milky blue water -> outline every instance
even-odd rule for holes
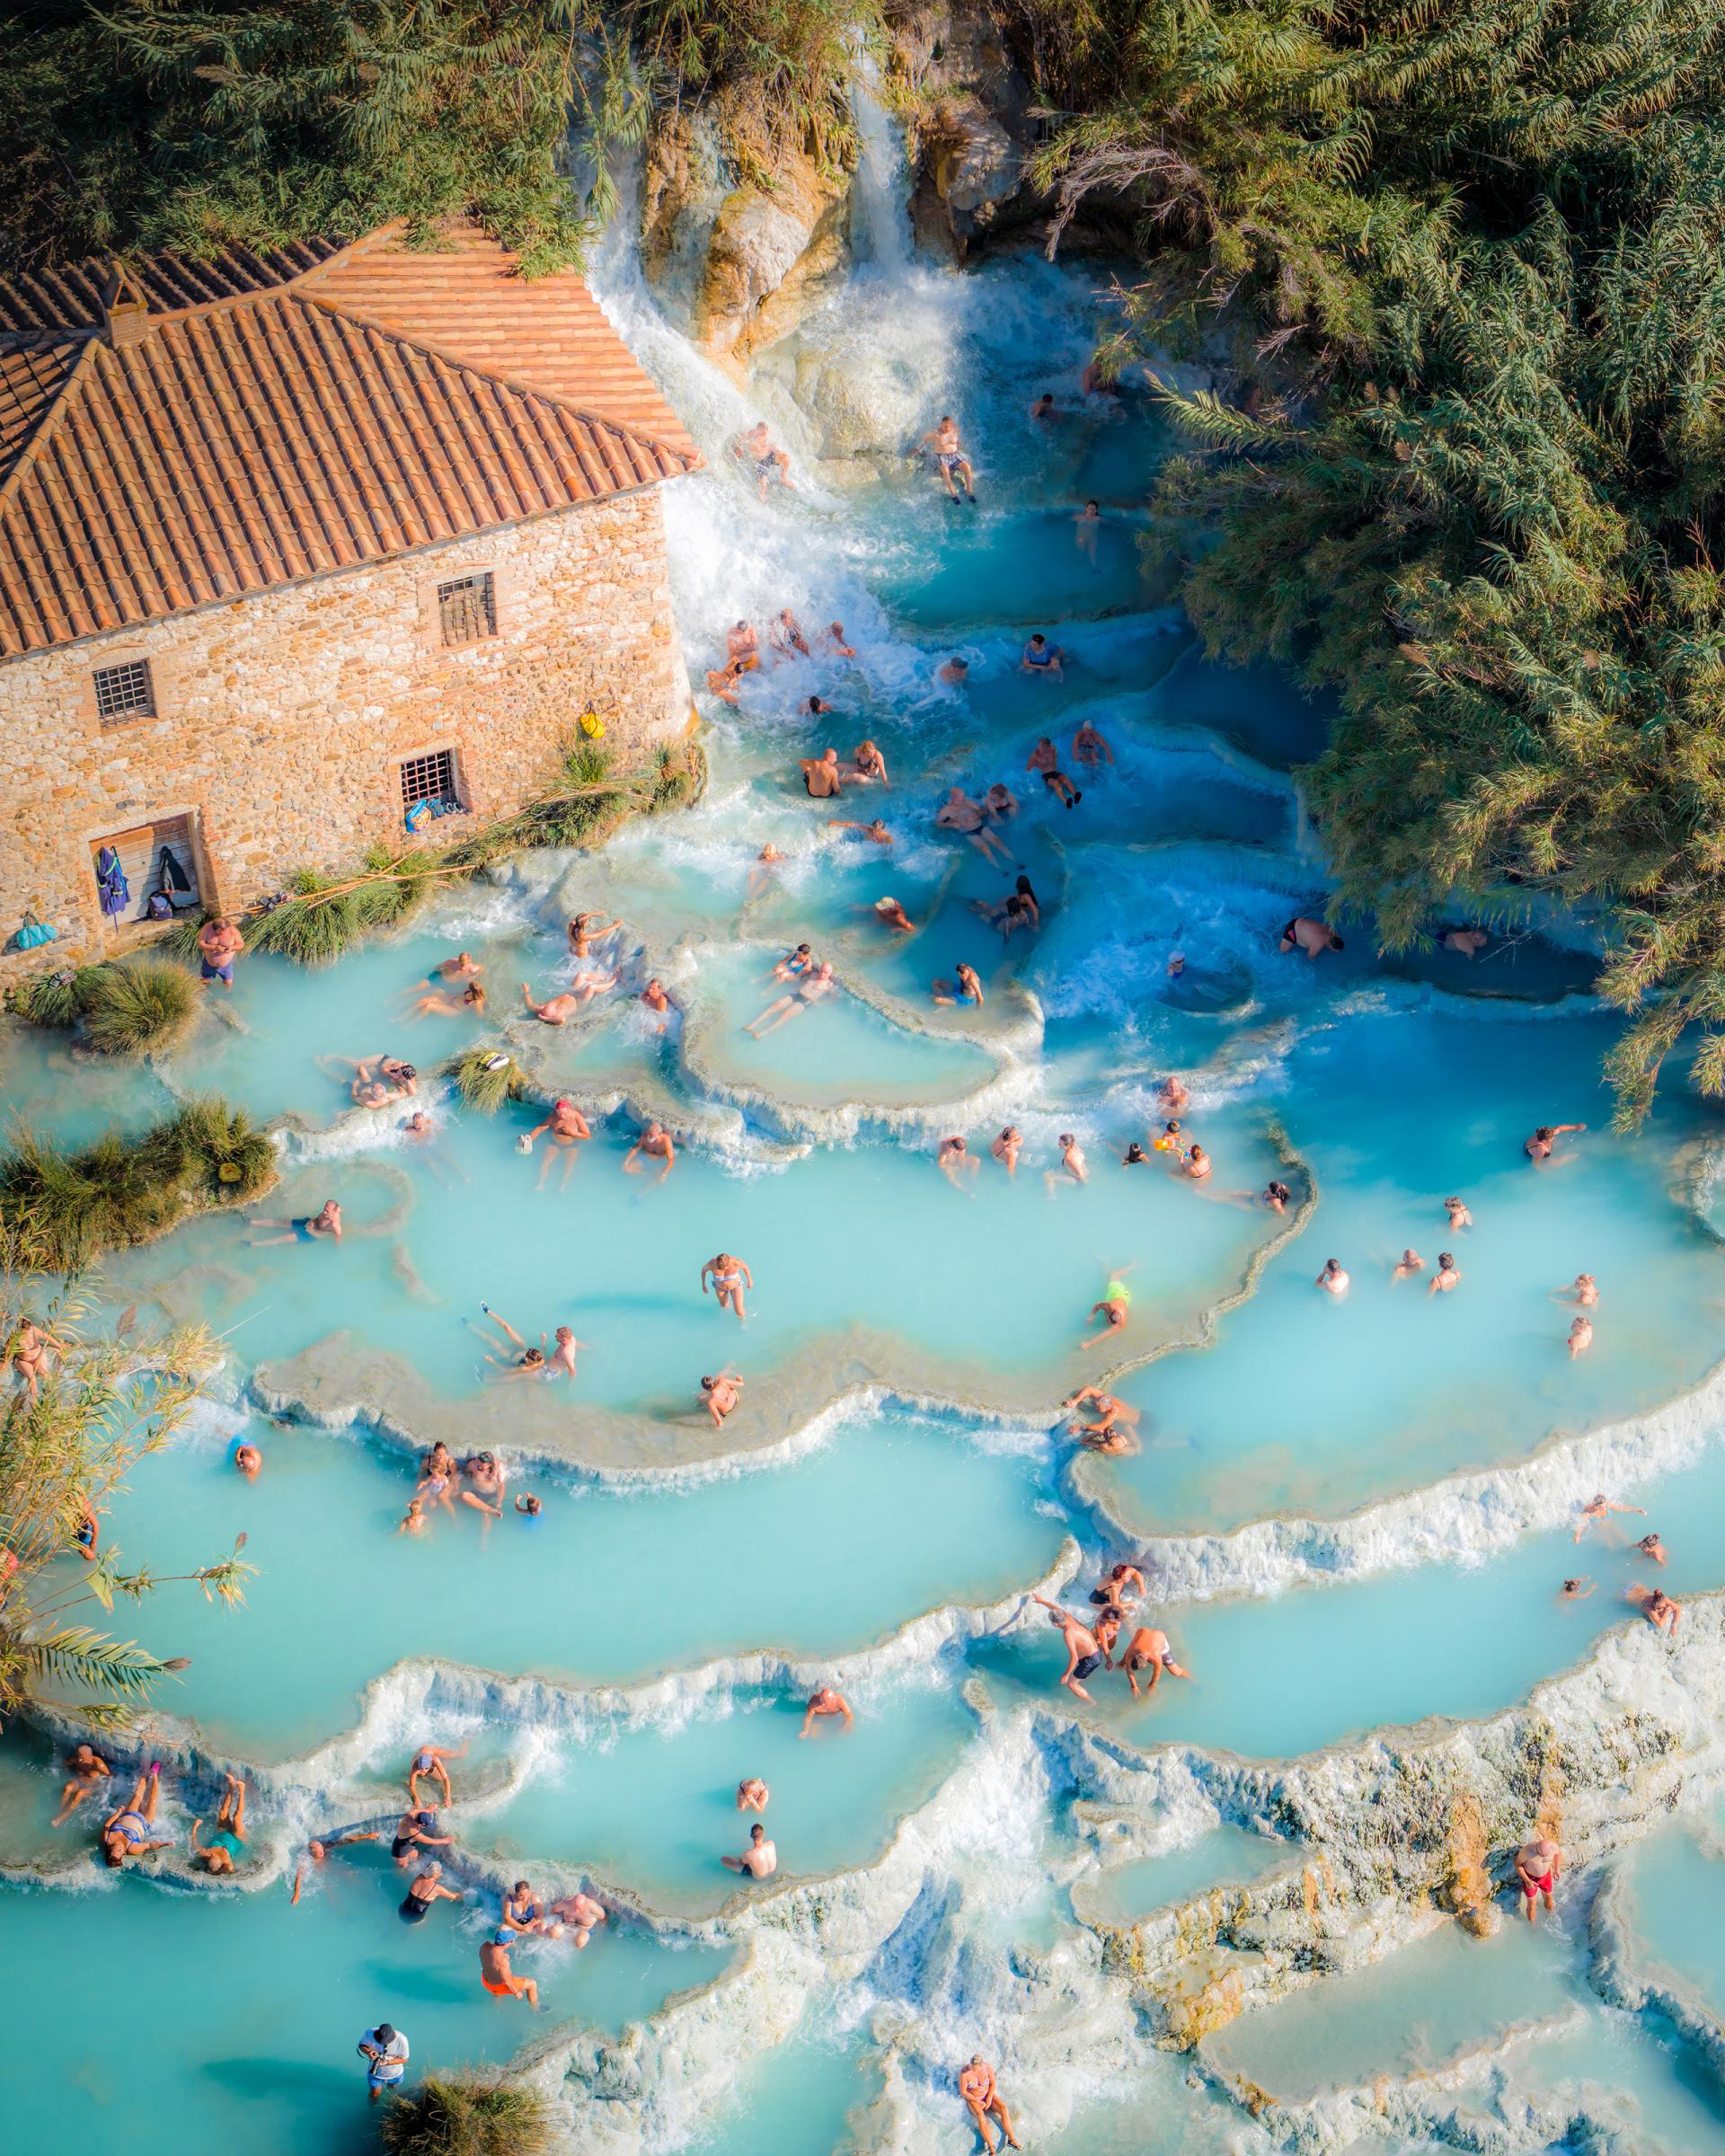
[[[252,1768],[258,1892],[97,1874],[86,1825],[49,1829],[59,1775],[20,1732],[0,1739],[0,1860],[72,1861],[50,1886],[0,1888],[8,1962],[42,1976],[14,1990],[0,2091],[24,2147],[103,2134],[138,2148],[366,2146],[356,2037],[384,2014],[409,2030],[415,2070],[505,2057],[553,2020],[616,2034],[759,1940],[802,1953],[791,2011],[712,2005],[723,2075],[651,2030],[626,2055],[668,2085],[641,2113],[606,2099],[617,2147],[799,2156],[844,2147],[859,2105],[895,2151],[967,2146],[951,2076],[975,2048],[995,2056],[1036,2145],[1094,2152],[1269,2147],[1244,2113],[1149,2046],[1084,1940],[1067,1888],[1083,1873],[1099,1916],[1122,1925],[1301,1853],[1233,1822],[1096,1874],[1046,1718],[1074,1716],[1135,1759],[1167,1744],[1262,1761],[1512,1705],[1627,1621],[1623,1542],[1551,1524],[1433,1553],[1360,1513],[1468,1470],[1517,1473],[1590,1427],[1659,1409],[1712,1368],[1725,1276],[1710,1217],[1712,1121],[1675,1082],[1640,1135],[1613,1135],[1586,926],[1531,922],[1472,961],[1435,950],[1383,959],[1365,922],[1322,964],[1277,951],[1279,927],[1328,888],[1290,771],[1321,747],[1326,717],[1274,674],[1207,661],[1137,548],[1166,426],[1139,393],[1034,430],[1023,412],[1044,385],[1070,403],[1105,313],[1097,274],[1020,261],[960,278],[862,279],[800,336],[899,411],[906,441],[954,404],[978,448],[979,508],[956,510],[897,459],[872,483],[822,473],[791,365],[762,364],[754,393],[791,446],[804,483],[763,507],[731,481],[725,437],[758,408],[696,359],[614,265],[606,291],[715,467],[665,498],[679,618],[697,684],[737,614],[843,621],[857,654],[769,665],[707,717],[711,786],[694,811],[625,832],[602,856],[530,860],[320,972],[253,958],[174,1058],[121,1072],[19,1030],[0,1062],[9,1103],[47,1135],[78,1144],[215,1090],[282,1130],[283,1179],[266,1219],[345,1206],[341,1247],[261,1244],[264,1224],[208,1218],[105,1266],[99,1298],[213,1329],[234,1408],[137,1467],[108,1528],[127,1558],[174,1573],[246,1540],[246,1604],[226,1612],[171,1589],[122,1624],[190,1663],[144,1736],[170,1757],[164,1817],[177,1838],[207,1801],[188,1745]],[[1719,2112],[1669,2032],[1601,2007],[1572,1931],[1517,1926],[1488,1945],[1447,1931],[1247,2016],[1207,2042],[1205,2062],[1296,2103],[1480,2052],[1529,2019],[1518,2089],[1610,2081],[1647,2146],[1705,2147]],[[1331,1524],[1338,1562],[1370,1545],[1371,1576],[1155,1605],[1193,1677],[1138,1702],[1106,1671],[1084,1710],[1057,1689],[1061,1648],[1042,1622],[1002,1631],[1075,1538],[1077,1605],[1103,1562],[1147,1538],[1225,1533],[1285,1513]],[[475,1901],[409,1932],[392,1913],[400,1879],[373,1851],[335,1859],[292,1910],[280,1867],[317,1827],[389,1815],[415,1744],[468,1742],[449,1821]],[[529,1948],[552,2011],[540,2028],[477,1989],[478,1882],[516,1869],[588,1879],[616,1917],[588,1949]],[[1644,1447],[1633,1494],[1669,1543],[1674,1592],[1717,1585],[1725,1456],[1708,1428],[1683,1460]],[[1649,1942],[1712,1998],[1712,1861],[1691,1842],[1651,1850],[1633,1882]],[[438,1512],[421,1539],[395,1533],[430,1434],[499,1449],[542,1517]],[[520,996],[571,985],[567,919],[588,906],[624,922],[603,962],[618,976],[567,1029],[532,1021]],[[488,1120],[453,1102],[436,1066],[474,1039],[509,1047],[535,1095]],[[417,1065],[429,1136],[351,1104],[342,1060],[388,1050]],[[1059,1403],[1092,1379],[1139,1410],[1139,1450],[1081,1464]],[[836,993],[756,1041],[775,959],[805,938],[836,969]],[[566,1323],[583,1343],[573,1383],[508,1382],[487,1303],[530,1339]],[[747,1833],[735,1787],[765,1779],[782,1882],[744,1891],[717,1860]],[[810,803],[795,760],[871,737],[892,782]],[[932,820],[952,783],[1014,794],[991,862]],[[1044,732],[1066,765],[1085,718],[1113,751],[1068,810],[1025,767]],[[416,1014],[431,968],[459,949],[483,964],[484,1013]],[[1152,1145],[1172,1074],[1214,1173],[1199,1187]],[[518,1144],[563,1091],[594,1124],[574,1159]],[[700,1293],[703,1261],[730,1250],[753,1269],[747,1327]],[[857,1726],[798,1736],[808,1686],[830,1675]],[[732,1361],[747,1383],[721,1437],[703,1412],[698,1380]],[[1037,932],[1004,941],[988,916],[1023,875],[1042,909]],[[676,1133],[671,1175],[624,1171],[647,1116]],[[1570,1282],[1598,1277],[1593,1349],[1569,1359]],[[1406,1247],[1461,1267],[1452,1295],[1390,1275]],[[1590,1127],[1539,1171],[1521,1143],[1549,1120]],[[1115,1275],[1131,1294],[1125,1331],[1098,1339],[1092,1309]],[[1066,649],[1061,679],[1018,671],[1032,628]],[[981,1010],[934,998],[964,959],[986,985]],[[959,1133],[980,1165],[948,1180],[935,1151]],[[265,1453],[256,1484],[227,1463],[242,1430]],[[1015,1179],[987,1155],[1007,1124],[1023,1139]],[[638,1001],[655,976],[679,1006],[664,1027]],[[1353,1277],[1340,1303],[1313,1286],[1331,1255]],[[915,925],[895,938],[874,909],[890,895]],[[881,817],[890,848],[834,826]]]

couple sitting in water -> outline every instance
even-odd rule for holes
[[[857,747],[848,765],[841,764],[836,749],[827,747],[819,756],[798,759],[808,797],[817,800],[839,799],[845,785],[879,783],[889,788],[888,768],[883,755],[872,738],[865,738]],[[831,707],[823,706],[812,715],[827,716]],[[810,707],[818,705],[820,700],[810,698]]]

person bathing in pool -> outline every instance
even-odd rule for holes
[[[1083,794],[1058,768],[1057,749],[1050,737],[1041,737],[1033,747],[1026,760],[1026,768],[1039,773],[1047,790],[1060,799],[1068,810],[1083,800]]]
[[[595,967],[568,989],[561,991],[542,1001],[535,1001],[526,982],[521,984],[525,1006],[533,1016],[549,1026],[562,1026],[594,998],[617,985],[619,976],[615,971]]]
[[[949,791],[948,796],[934,813],[935,826],[964,835],[985,858],[1004,868],[1012,860],[1011,851],[989,826],[985,809],[955,784]]]
[[[983,986],[975,968],[967,962],[960,961],[955,968],[956,981],[937,977],[932,985],[933,999],[937,1005],[964,1005],[980,1008],[985,999]]]
[[[1067,1666],[1058,1681],[1076,1696],[1089,1703],[1092,1697],[1084,1682],[1104,1666],[1105,1653],[1091,1630],[1060,1605],[1041,1595],[1036,1594],[1031,1598],[1049,1611],[1049,1622],[1062,1632],[1068,1656]]]
[[[831,963],[824,962],[795,985],[789,994],[777,999],[758,1015],[745,1029],[751,1037],[758,1039],[802,1012],[832,992],[836,985]]]
[[[745,1289],[752,1292],[754,1286],[752,1272],[746,1261],[728,1252],[721,1252],[703,1265],[700,1278],[703,1295],[709,1294],[709,1283],[721,1309],[730,1309],[741,1322],[746,1322]]]
[[[700,1382],[705,1405],[716,1428],[721,1428],[724,1422],[739,1405],[746,1380],[728,1365],[719,1374],[703,1376]]]
[[[110,1815],[102,1830],[101,1845],[104,1860],[110,1869],[120,1869],[129,1859],[139,1858],[172,1845],[169,1838],[152,1838],[159,1792],[160,1762],[152,1762],[146,1772],[137,1778],[130,1801]]]
[[[757,1820],[751,1825],[748,1847],[739,1855],[721,1855],[721,1861],[728,1869],[760,1881],[769,1878],[776,1871],[778,1862],[775,1843],[766,1837],[765,1826]]]
[[[1065,655],[1063,648],[1051,646],[1043,633],[1039,632],[1032,634],[1021,657],[1020,672],[1057,678],[1062,676]]]
[[[955,479],[962,482],[965,497],[972,507],[976,504],[973,467],[962,446],[959,428],[951,415],[943,415],[936,427],[922,437],[921,446],[932,454],[950,497],[956,501],[960,498]]]
[[[509,1949],[516,1935],[501,1926],[483,1940],[479,1948],[482,1987],[491,1995],[508,1999],[524,1998],[531,2010],[539,2011],[539,1991],[535,1980],[515,1975],[509,1962]]]
[[[1137,1449],[1137,1434],[1142,1413],[1099,1386],[1087,1385],[1077,1390],[1064,1404],[1065,1410],[1074,1418],[1067,1433],[1085,1447],[1112,1455],[1121,1455]],[[1087,1402],[1093,1408],[1094,1420],[1082,1420],[1082,1412]]]
[[[1190,1680],[1191,1673],[1174,1659],[1166,1632],[1158,1628],[1142,1627],[1134,1631],[1122,1663],[1133,1696],[1140,1696],[1137,1677],[1139,1671],[1147,1667],[1150,1672],[1146,1691],[1154,1692],[1164,1671],[1168,1675]]]
[[[67,1761],[67,1778],[60,1794],[60,1808],[50,1823],[55,1827],[61,1825],[87,1798],[102,1779],[111,1778],[111,1767],[87,1742],[79,1742]]]
[[[314,1215],[290,1219],[256,1217],[250,1224],[255,1228],[279,1229],[286,1233],[262,1236],[252,1235],[247,1238],[248,1247],[256,1248],[296,1241],[340,1241],[342,1233],[342,1209],[337,1201],[330,1197]]]
[[[245,1839],[244,1815],[246,1787],[243,1778],[230,1772],[226,1773],[226,1786],[219,1807],[216,1831],[207,1842],[200,1842],[201,1819],[192,1821],[189,1844],[194,1863],[199,1862],[211,1876],[232,1876]]]
[[[446,1762],[464,1759],[470,1745],[465,1740],[458,1748],[441,1747],[423,1743],[418,1748],[411,1763],[407,1779],[407,1791],[411,1807],[418,1807],[422,1801],[418,1786],[420,1780],[433,1780],[441,1784],[443,1803],[453,1801],[453,1790]]]
[[[854,1716],[844,1695],[832,1686],[824,1684],[817,1688],[807,1703],[803,1722],[799,1733],[800,1739],[809,1737],[817,1721],[842,1717],[845,1734],[854,1729]]]
[[[1082,1348],[1090,1348],[1124,1330],[1128,1321],[1132,1293],[1125,1285],[1125,1274],[1133,1268],[1129,1266],[1110,1272],[1102,1298],[1092,1306],[1088,1315],[1090,1321],[1101,1315],[1104,1321],[1101,1330],[1081,1342]]]
[[[635,1163],[656,1160],[662,1163],[658,1180],[661,1184],[671,1171],[676,1157],[675,1144],[670,1135],[658,1120],[650,1120],[641,1134],[625,1154],[622,1166],[625,1173],[634,1174],[643,1171]]]

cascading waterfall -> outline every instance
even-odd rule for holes
[[[909,174],[902,134],[878,100],[879,73],[870,59],[863,60],[852,82],[851,101],[859,145],[859,157],[853,182],[853,241],[857,257],[889,277],[910,262],[911,239],[907,203]]]

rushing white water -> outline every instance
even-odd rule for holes
[[[902,270],[910,261],[910,233],[906,201],[909,177],[902,134],[880,103],[878,73],[866,57],[860,64],[851,89],[851,102],[859,146],[859,158],[853,186],[853,246],[859,258],[889,277]]]

